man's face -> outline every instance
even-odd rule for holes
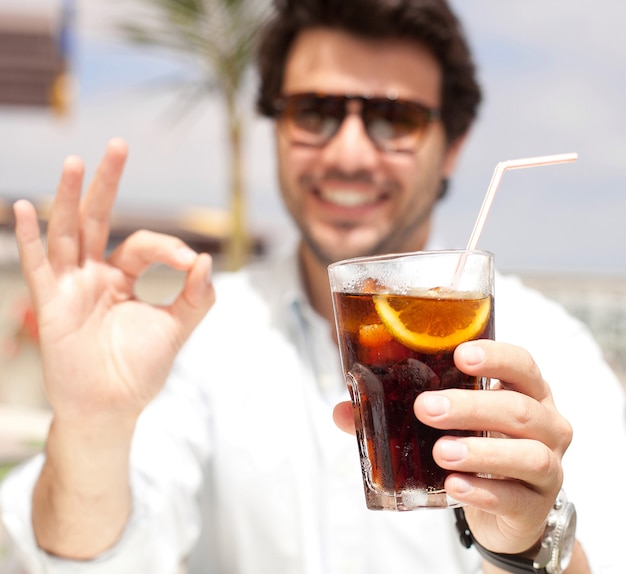
[[[343,258],[381,253],[421,250],[427,240],[432,209],[436,203],[442,179],[448,176],[453,166],[457,146],[449,147],[440,120],[429,124],[416,149],[391,152],[380,150],[369,137],[358,113],[348,113],[336,134],[322,147],[314,147],[293,141],[279,120],[276,125],[279,180],[284,201],[302,235],[304,249],[324,265]],[[282,94],[313,92],[320,94],[386,96],[390,94],[438,109],[441,103],[441,70],[435,58],[419,44],[398,40],[367,40],[336,30],[320,28],[305,31],[298,36],[287,58]]]

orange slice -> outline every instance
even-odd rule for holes
[[[433,296],[412,296],[379,294],[373,296],[375,308],[383,323],[392,335],[403,344],[411,349],[426,353],[434,353],[453,349],[462,342],[477,338],[483,331],[489,318],[491,305],[490,297],[460,299],[460,298]]]

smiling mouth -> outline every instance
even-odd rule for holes
[[[374,205],[382,201],[388,197],[388,194],[380,191],[368,191],[340,188],[326,188],[322,190],[316,190],[315,193],[322,201],[342,207],[351,208]]]

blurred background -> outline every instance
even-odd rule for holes
[[[619,273],[626,269],[626,227],[621,222],[626,209],[626,114],[622,113],[626,94],[626,40],[620,27],[626,18],[626,4],[617,0],[598,0],[592,5],[582,2],[519,0],[503,3],[492,0],[453,0],[473,47],[486,96],[481,115],[469,139],[449,196],[439,211],[440,232],[453,247],[465,245],[495,165],[501,160],[574,151],[581,157],[576,164],[512,172],[505,176],[480,246],[495,251],[501,269]],[[204,90],[211,74],[197,45],[184,52],[133,43],[123,25],[131,22],[148,30],[159,17],[146,17],[145,6],[167,4],[160,0],[0,0],[0,26],[11,27],[10,11],[22,13],[21,28],[47,17],[52,41],[60,51],[61,80],[55,86],[50,107],[0,106],[0,192],[5,199],[21,196],[47,198],[53,191],[63,158],[72,152],[81,155],[92,170],[110,137],[123,136],[130,144],[131,155],[118,205],[167,211],[185,206],[229,209],[229,154],[225,107],[218,91]],[[284,245],[284,215],[276,191],[270,123],[255,116],[253,109],[255,78],[251,72],[242,79],[240,95],[244,129],[244,177],[249,225],[272,246]],[[0,48],[1,59],[25,68],[26,55],[18,61],[9,44]],[[36,65],[54,67],[51,50],[44,51]],[[174,43],[165,31],[161,37],[163,44]],[[265,0],[257,0],[249,5],[264,5]]]
[[[278,198],[271,125],[254,114],[255,76],[247,64],[251,24],[265,16],[266,0],[241,0],[242,12],[229,15],[219,0],[0,0],[0,441],[1,461],[7,465],[39,447],[48,417],[39,374],[36,324],[18,269],[10,206],[16,198],[27,197],[37,203],[43,226],[63,159],[70,154],[80,154],[92,173],[110,137],[125,137],[131,153],[115,213],[112,242],[119,241],[135,228],[146,227],[179,235],[195,247],[215,253],[222,267],[238,266],[246,246],[252,257],[264,257],[284,250],[295,237]],[[452,247],[465,246],[496,164],[502,160],[570,152],[580,154],[577,163],[508,172],[504,177],[479,247],[494,251],[500,269],[512,272],[561,302],[590,326],[622,380],[626,380],[626,132],[626,39],[622,30],[626,9],[624,0],[597,0],[593,3],[537,0],[451,0],[461,17],[474,50],[485,97],[479,120],[469,137],[449,194],[436,213],[438,239]],[[179,278],[159,268],[144,281],[145,297],[162,297],[176,287]],[[212,18],[197,18],[200,6],[210,6]]]

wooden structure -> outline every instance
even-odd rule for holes
[[[0,106],[21,106],[47,108],[59,113],[65,112],[68,104],[67,46],[68,22],[64,16],[63,7],[68,5],[59,0],[41,5],[40,9],[27,8],[28,3],[0,3]]]

